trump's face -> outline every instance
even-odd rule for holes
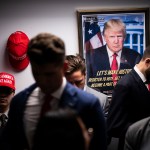
[[[104,39],[109,49],[113,52],[120,52],[118,51],[122,50],[125,38],[124,34],[121,30],[113,29],[107,29],[106,31],[105,29],[104,38]]]

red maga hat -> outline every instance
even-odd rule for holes
[[[15,90],[16,89],[15,86],[15,80],[14,76],[8,73],[4,72],[0,72],[0,86],[5,86]]]
[[[10,65],[11,63],[12,67],[19,71],[23,70],[27,67],[29,63],[29,59],[27,55],[27,51],[29,40],[28,36],[23,32],[21,31],[17,31],[13,33],[9,36],[7,43],[7,50],[8,50]]]

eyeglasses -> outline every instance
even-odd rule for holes
[[[14,93],[14,90],[8,87],[2,86],[0,86],[0,96],[1,94],[8,95],[10,95],[13,91]]]

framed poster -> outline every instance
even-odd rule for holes
[[[134,65],[140,61],[139,55],[142,56],[145,48],[149,44],[149,8],[131,8],[129,9],[108,9],[86,10],[77,10],[78,29],[79,43],[79,52],[81,56],[85,58],[87,71],[87,77],[86,84],[90,87],[96,90],[104,93],[111,97],[113,89],[115,85],[113,81],[113,72],[117,75],[116,83],[124,75],[128,73],[134,66]],[[116,45],[122,42],[122,47],[117,50],[118,56],[117,60],[118,66],[117,71],[111,70],[112,61],[110,55],[111,51],[111,47],[108,43],[114,41]],[[106,29],[114,25],[115,24],[115,28],[111,28],[115,31],[108,32],[105,34]],[[124,25],[124,29],[120,27],[121,26],[120,20]],[[120,24],[118,28],[117,27],[118,24]]]

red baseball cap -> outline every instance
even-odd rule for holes
[[[8,73],[4,72],[0,72],[0,86],[5,86],[15,90],[16,89],[15,86],[15,80],[14,76]]]
[[[8,51],[10,64],[17,70],[19,71],[23,70],[27,67],[29,63],[29,59],[27,55],[27,51],[29,40],[28,36],[23,32],[21,31],[17,31],[13,33],[9,36],[7,43],[7,49]]]

